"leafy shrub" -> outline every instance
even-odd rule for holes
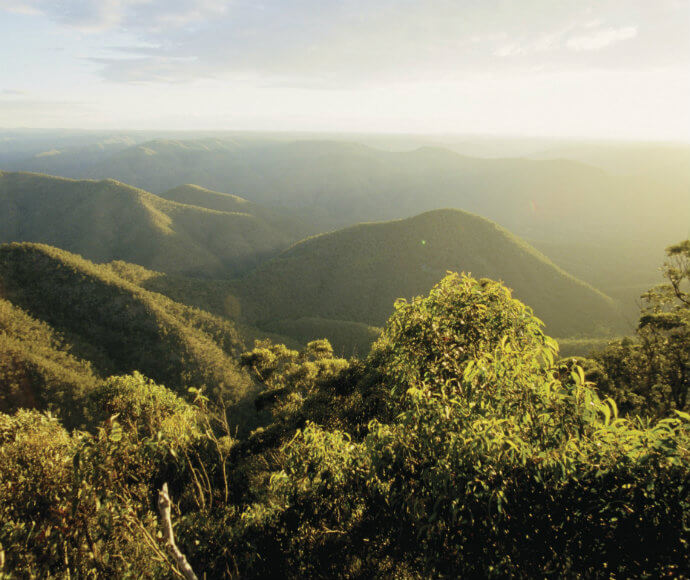
[[[265,341],[241,356],[241,363],[263,389],[257,400],[266,424],[241,441],[231,436],[227,409],[215,409],[197,389],[193,406],[138,374],[110,379],[90,395],[91,433],[68,433],[50,416],[24,411],[0,419],[0,539],[10,572],[20,576],[135,577],[165,578],[176,573],[158,538],[153,499],[162,482],[168,481],[178,502],[176,538],[195,570],[210,577],[398,577],[682,577],[690,567],[690,415],[681,411],[655,422],[620,417],[614,400],[601,397],[578,361],[556,362],[557,346],[530,311],[497,282],[449,274],[426,296],[400,302],[366,361],[337,359],[327,341],[313,341],[301,352]]]
[[[244,511],[233,528],[235,557],[243,553],[250,571],[258,576],[277,570],[289,576],[387,576],[395,569],[404,576],[530,576],[543,575],[627,576],[676,574],[688,566],[689,452],[690,429],[687,415],[665,419],[649,429],[618,417],[614,401],[601,400],[578,366],[564,379],[552,369],[556,344],[542,334],[539,322],[499,284],[450,275],[425,298],[400,303],[369,360],[389,381],[391,403],[398,413],[370,421],[367,434],[360,442],[343,433],[308,424],[281,448],[280,468],[271,474],[262,496]],[[252,550],[272,555],[269,560],[252,559]]]
[[[98,425],[113,417],[129,432],[135,434],[138,439],[152,438],[163,439],[177,446],[182,445],[198,434],[198,419],[196,409],[164,386],[157,384],[135,371],[132,375],[112,376],[88,395],[88,405],[93,424]]]
[[[622,410],[626,413],[663,417],[674,409],[686,410],[690,404],[690,239],[666,249],[668,258],[662,269],[667,282],[652,289],[642,295],[643,302],[636,336],[613,342],[593,355],[602,370],[599,389],[620,401]]]

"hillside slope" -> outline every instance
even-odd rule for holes
[[[180,393],[186,393],[188,388],[205,386],[210,390],[224,393],[229,400],[239,400],[248,384],[246,376],[238,370],[235,360],[243,345],[233,325],[207,313],[175,302],[159,294],[147,291],[117,275],[113,269],[95,264],[73,254],[43,244],[14,243],[0,245],[0,289],[3,300],[0,304],[0,327],[4,357],[11,351],[20,353],[23,360],[36,359],[34,355],[52,351],[43,357],[81,377],[70,384],[88,383],[92,375],[104,376],[138,371]]]
[[[260,206],[236,195],[214,191],[194,184],[185,184],[164,192],[159,195],[163,198],[180,203],[226,212],[239,212],[254,215],[261,210]]]
[[[70,345],[49,325],[30,316],[27,312],[4,299],[0,298],[0,412],[12,412],[19,408],[41,408],[57,413],[64,411],[77,423],[81,418],[77,401],[97,385],[98,379],[89,363],[74,356],[70,351]]]
[[[371,325],[381,325],[391,313],[394,300],[402,296],[406,298],[425,293],[450,270],[471,272],[475,276],[502,280],[546,322],[548,333],[557,336],[598,333],[620,328],[622,323],[611,299],[560,269],[526,243],[489,220],[458,210],[437,210],[404,220],[359,225],[304,240],[263,265],[235,285],[245,318],[266,325],[271,321],[312,317],[360,322]]]
[[[236,195],[214,191],[194,184],[186,184],[161,193],[160,197],[183,204],[191,205],[217,211],[248,214],[266,223],[293,241],[297,241],[309,235],[320,233],[318,225],[312,220],[306,218],[302,212],[288,208],[269,207],[254,203]]]
[[[159,194],[182,183],[193,183],[218,191],[236,193],[255,203],[300,209],[319,222],[319,232],[363,221],[403,218],[442,207],[456,207],[487,217],[525,238],[558,241],[610,241],[629,235],[631,228],[660,247],[687,234],[689,205],[686,170],[670,170],[662,175],[611,175],[593,165],[564,159],[477,159],[435,146],[408,151],[383,151],[354,143],[327,141],[261,142],[216,139],[174,140],[159,139],[129,147],[81,168],[80,176],[98,178],[111,177]],[[39,158],[27,162],[27,168],[58,170]]]
[[[112,180],[95,181],[66,179],[37,174],[0,172],[0,242],[23,241],[46,243],[80,254],[95,261],[125,260],[161,271],[214,276],[229,276],[243,272],[287,246],[294,239],[293,235],[284,233],[254,215],[238,212],[218,211],[174,202]]]

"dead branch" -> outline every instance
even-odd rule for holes
[[[182,575],[188,580],[199,580],[187,560],[185,556],[179,549],[176,544],[174,537],[171,518],[171,501],[169,496],[167,483],[164,483],[159,493],[158,504],[158,508],[166,547],[175,561]]]

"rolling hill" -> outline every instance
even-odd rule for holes
[[[202,387],[223,394],[230,400],[239,400],[248,386],[248,379],[236,366],[236,357],[244,346],[233,324],[205,312],[175,302],[158,293],[150,292],[120,276],[109,266],[97,265],[74,254],[43,244],[13,243],[0,245],[0,343],[5,394],[12,392],[14,401],[39,400],[45,395],[44,386],[65,391],[57,400],[70,401],[71,391],[82,392],[95,382],[95,378],[138,371],[180,393],[186,393],[188,387]],[[12,401],[5,401],[3,406],[10,407]]]
[[[103,149],[98,156],[83,157],[75,151],[61,150],[59,155],[39,154],[11,164],[15,168],[54,173],[68,177],[115,178],[163,196],[184,182],[219,192],[231,192],[260,206],[289,212],[289,217],[305,226],[290,230],[287,223],[278,228],[293,235],[292,240],[366,221],[405,218],[443,207],[457,207],[491,219],[533,244],[565,270],[612,295],[620,296],[633,313],[638,289],[655,283],[659,257],[665,247],[690,234],[690,171],[687,164],[688,146],[663,144],[559,143],[526,139],[501,148],[500,140],[469,140],[464,143],[426,138],[381,141],[383,149],[337,140],[290,141],[288,136],[225,135],[207,136],[181,135],[145,140],[143,133],[132,146]],[[218,209],[219,199],[188,191],[178,200]]]
[[[401,296],[406,298],[425,293],[449,271],[465,271],[477,276],[502,280],[545,321],[549,333],[554,336],[595,335],[621,329],[623,323],[612,300],[590,286],[566,273],[526,243],[491,221],[459,210],[437,210],[404,220],[363,224],[304,240],[258,268],[235,285],[244,318],[259,325],[277,329],[275,321],[311,317],[356,322],[377,326],[383,324],[391,313],[394,301]]]
[[[295,233],[284,232],[251,213],[222,211],[174,202],[112,180],[93,181],[68,179],[36,174],[0,172],[0,242],[26,241],[50,244],[100,262],[123,260],[166,272],[225,277],[243,272],[282,249],[295,240]]]
[[[119,150],[77,170],[80,177],[114,178],[160,194],[183,183],[191,183],[220,192],[232,192],[258,204],[303,210],[323,231],[364,221],[404,218],[441,207],[455,207],[487,217],[523,237],[554,241],[609,240],[628,235],[634,227],[640,236],[661,236],[670,230],[668,243],[687,234],[690,203],[687,196],[688,168],[678,167],[632,175],[612,175],[597,167],[564,157],[549,159],[501,158],[474,158],[439,147],[423,147],[407,151],[385,151],[355,143],[332,141],[300,141],[288,142],[209,138],[185,140],[157,139]],[[60,171],[57,158],[34,158],[25,162],[26,169]],[[66,157],[64,171],[74,177],[74,168]]]
[[[247,214],[255,217],[291,239],[291,241],[297,241],[309,235],[320,233],[318,224],[304,216],[304,212],[283,208],[264,206],[254,203],[236,195],[214,191],[194,184],[186,184],[161,193],[160,197],[176,202],[222,212]]]

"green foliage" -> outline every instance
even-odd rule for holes
[[[0,299],[0,412],[8,412],[23,408],[39,408],[49,410],[59,415],[65,424],[71,427],[79,424],[83,421],[81,398],[98,383],[98,379],[94,374],[90,364],[73,356],[66,341],[48,325],[33,318],[7,300]]]
[[[349,367],[348,360],[333,357],[333,350],[329,342],[324,339],[309,342],[304,350],[300,352],[289,349],[282,345],[276,345],[267,340],[257,341],[253,350],[242,354],[240,358],[240,364],[249,369],[252,375],[265,389],[256,397],[256,406],[259,411],[267,406],[273,406],[272,412],[274,420],[280,416],[293,413],[300,408],[303,402],[317,387],[320,383],[333,379]]]
[[[359,322],[326,319],[315,317],[304,317],[294,320],[280,320],[262,323],[262,328],[284,335],[292,337],[303,344],[320,337],[326,337],[333,346],[334,351],[344,356],[365,356],[369,351],[371,346],[381,333],[381,329]]]
[[[20,411],[14,416],[0,415],[0,473],[0,550],[4,551],[7,569],[15,577],[120,577],[163,576],[171,570],[163,551],[157,544],[155,519],[146,506],[152,463],[144,456],[146,448],[133,444],[114,421],[99,429],[95,436],[78,433],[70,435],[51,417],[32,411]]]
[[[662,270],[667,283],[651,289],[642,296],[643,304],[638,327],[635,337],[613,342],[606,348],[596,353],[594,357],[604,371],[599,389],[621,400],[624,412],[665,416],[673,409],[682,410],[688,409],[690,392],[690,241],[686,240],[667,249],[668,260]]]
[[[88,410],[92,424],[100,424],[114,417],[121,425],[141,439],[150,438],[163,438],[169,441],[175,441],[176,446],[182,445],[198,435],[198,421],[196,409],[165,387],[145,378],[136,372],[131,375],[111,377],[88,394]]]
[[[573,357],[584,357],[589,355],[593,352],[605,348],[615,338],[611,337],[605,338],[558,338],[557,340],[559,347],[559,354],[562,358]]]
[[[601,398],[589,379],[597,369],[580,367],[576,361],[554,363],[558,345],[543,333],[541,321],[498,282],[450,273],[425,296],[397,302],[393,315],[365,361],[337,359],[328,340],[311,341],[302,351],[260,340],[239,361],[260,388],[257,403],[264,425],[246,437],[232,435],[227,408],[214,405],[196,388],[192,405],[139,374],[111,378],[89,394],[90,432],[66,432],[52,417],[26,411],[0,416],[0,547],[6,553],[6,569],[18,576],[136,577],[170,578],[176,571],[161,545],[151,501],[165,480],[178,502],[174,511],[176,540],[198,574],[216,578],[315,577],[681,577],[690,566],[690,415],[680,412],[654,423],[623,418],[614,400]]]
[[[399,304],[370,360],[389,381],[397,413],[370,422],[365,437],[355,442],[346,432],[326,430],[310,422],[281,447],[280,468],[271,475],[264,495],[241,514],[236,558],[246,541],[251,548],[271,552],[270,567],[287,575],[387,576],[396,568],[405,576],[485,576],[588,575],[673,575],[688,566],[688,466],[689,417],[669,418],[646,430],[618,417],[615,402],[600,400],[580,368],[562,380],[551,369],[556,344],[542,334],[539,322],[497,283],[450,276],[433,289],[429,297]],[[245,555],[254,574],[268,573],[269,565]]]
[[[39,244],[7,244],[0,246],[0,278],[5,298],[14,305],[62,336],[73,357],[90,362],[94,371],[103,377],[137,370],[179,392],[186,393],[187,388],[209,385],[233,401],[242,397],[248,384],[232,356],[241,350],[242,342],[233,324],[209,314],[174,302],[159,294],[147,291],[115,274],[111,268],[97,265],[67,252]],[[16,328],[10,338],[18,336]],[[52,349],[67,350],[57,346]]]
[[[450,274],[431,290],[428,297],[417,297],[411,301],[399,300],[382,336],[372,349],[372,357],[383,371],[390,384],[403,388],[408,385],[423,382],[450,388],[461,380],[467,364],[503,343],[514,343],[524,357],[536,352],[546,357],[543,362],[552,362],[557,345],[543,334],[541,321],[534,317],[531,310],[519,301],[512,298],[510,291],[499,283],[486,279],[477,280],[466,275]]]

